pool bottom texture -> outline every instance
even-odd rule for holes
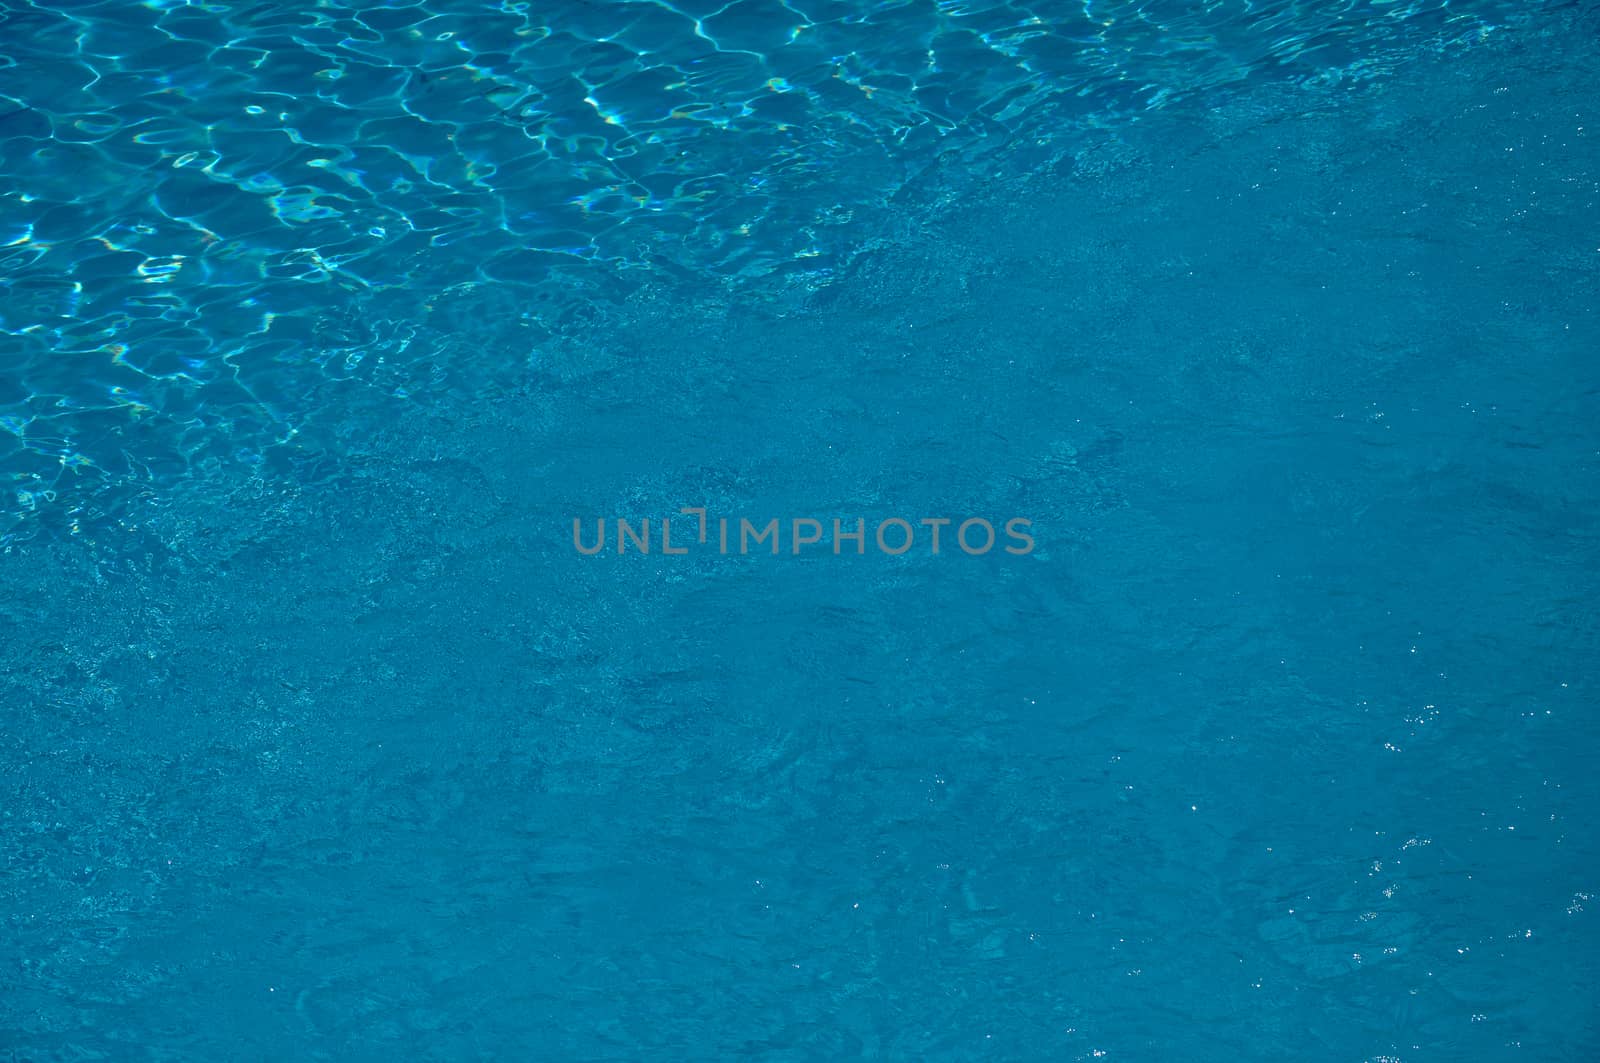
[[[0,555],[0,1059],[73,1060],[1592,1060],[1600,1053],[1596,742],[1600,464],[1595,15],[1582,8],[1339,88],[1267,83],[1011,158],[955,201],[912,198],[840,280],[795,297],[726,296],[710,286],[645,287],[488,386],[342,409],[299,475],[190,476],[164,492],[136,530],[58,527]],[[674,537],[695,528],[680,506],[738,519],[1029,518],[1034,551],[737,554],[575,551],[571,520],[673,518]]]

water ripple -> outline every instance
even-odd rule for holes
[[[1375,75],[1407,50],[1470,40],[1514,16],[1514,5],[1344,0],[1340,3],[975,0],[626,0],[482,6],[127,2],[23,3],[0,15],[0,407],[0,542],[37,535],[48,510],[69,533],[91,519],[130,520],[127,503],[188,474],[260,469],[308,445],[308,429],[352,387],[403,400],[425,395],[457,358],[485,378],[526,361],[531,344],[584,326],[582,308],[657,281],[689,291],[742,289],[766,278],[814,288],[835,278],[876,217],[952,150],[966,161],[1025,139],[1055,140],[1255,77],[1340,79]]]

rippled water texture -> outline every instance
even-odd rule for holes
[[[307,454],[346,450],[324,434],[352,403],[427,401],[448,388],[483,389],[532,362],[551,344],[600,332],[597,310],[652,282],[689,301],[783,271],[804,289],[829,282],[874,235],[889,202],[948,199],[997,151],[1072,152],[1075,131],[1118,126],[1175,100],[1253,80],[1325,81],[1330,89],[1379,73],[1411,52],[1477,41],[1522,9],[1512,3],[1036,3],[798,0],[362,6],[260,3],[8,4],[0,15],[0,256],[6,287],[0,314],[0,536],[135,528],[183,479],[305,474]],[[962,154],[925,188],[916,183],[947,152]]]
[[[1437,1063],[1600,1060],[1600,683],[1600,7],[1592,3],[604,2],[486,7],[0,2],[0,1062],[849,1060]],[[578,554],[572,519],[669,517],[686,505],[747,518],[1030,518],[1038,548],[1027,554]]]

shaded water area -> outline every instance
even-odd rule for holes
[[[1599,14],[1589,5],[788,4],[617,3],[474,9],[116,5],[13,8],[1,26],[0,473],[0,1045],[18,1059],[1593,1059],[1597,962],[1596,726],[1600,167],[1593,124]],[[572,519],[670,517],[687,505],[734,517],[1029,517],[1032,554],[578,555]]]

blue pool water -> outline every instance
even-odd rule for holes
[[[1600,722],[1600,9],[1591,3],[1304,0],[599,0],[469,5],[57,0],[0,7],[0,1060],[1592,1060],[1600,1057]],[[958,527],[981,518],[998,531],[995,548],[967,553]],[[592,556],[575,547],[573,521],[609,536]],[[740,520],[782,537],[739,551]],[[648,554],[617,533],[652,522]]]

